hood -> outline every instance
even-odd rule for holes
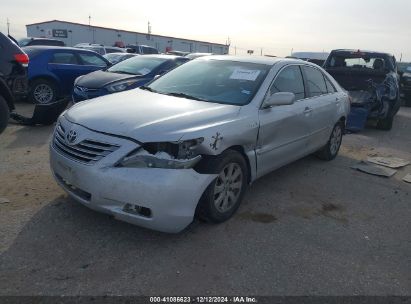
[[[92,89],[98,89],[103,87],[107,85],[121,80],[137,79],[142,77],[139,75],[135,75],[116,73],[109,72],[105,71],[99,70],[94,72],[93,72],[83,76],[76,82],[76,85]]]
[[[124,92],[108,95],[77,104],[68,110],[64,116],[70,121],[95,131],[132,138],[141,142],[179,141],[184,135],[201,137],[202,130],[219,125],[225,124],[236,119],[240,110],[239,106],[217,104],[164,95],[138,89],[134,89]]]

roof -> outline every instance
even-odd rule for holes
[[[392,56],[392,54],[384,52],[372,51],[357,49],[336,49],[331,51],[333,52],[331,53],[335,52],[339,52],[356,53],[356,52],[365,53],[379,55],[385,55]]]
[[[71,47],[53,46],[26,46],[21,48],[24,50],[31,50],[29,49],[38,50],[72,50],[79,51],[90,52],[94,53],[96,52],[87,49]]]
[[[216,60],[223,60],[230,61],[243,62],[261,64],[269,65],[273,65],[278,62],[284,61],[297,62],[301,62],[300,60],[286,59],[287,58],[276,57],[254,56],[249,56],[217,55],[214,55],[210,56],[206,56],[200,57],[194,60],[207,60],[211,59]]]
[[[205,43],[223,46],[225,47],[226,45],[218,43],[203,41],[190,39],[175,37],[162,35],[150,34],[151,36],[167,38],[184,40],[187,41],[191,41],[201,43]],[[78,23],[66,21],[58,20],[50,20],[48,21],[40,22],[29,24],[26,25],[26,27],[30,26],[39,25],[47,23],[56,22],[65,23],[75,25],[84,26],[88,27],[90,26],[88,24]],[[92,25],[89,27],[110,30],[119,31],[127,33],[139,34],[143,35],[147,35],[147,33],[143,33],[139,32],[120,29],[104,27]]]

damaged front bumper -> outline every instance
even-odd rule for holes
[[[114,138],[107,135],[99,134],[101,142],[111,142],[116,139],[119,148],[102,159],[92,164],[85,164],[69,158],[54,144],[55,138],[50,146],[50,161],[53,174],[60,186],[74,199],[93,210],[113,215],[116,219],[151,229],[171,233],[176,233],[181,231],[192,222],[197,205],[204,191],[216,176],[211,174],[201,174],[192,169],[131,168],[123,167],[116,167],[115,164],[132,150],[138,147],[136,143],[123,139]],[[91,133],[90,130],[77,126],[77,132]]]

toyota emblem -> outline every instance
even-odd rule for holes
[[[71,145],[76,141],[77,137],[77,132],[74,130],[70,130],[66,135],[66,142]]]

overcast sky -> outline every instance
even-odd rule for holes
[[[411,0],[268,0],[240,1],[224,0],[190,1],[181,2],[165,0],[137,1],[133,0],[107,1],[74,0],[66,1],[39,0],[35,1],[23,0],[4,1],[1,5],[0,31],[7,32],[6,21],[9,17],[11,34],[19,38],[26,35],[25,25],[32,23],[55,19],[83,23],[88,23],[89,12],[93,25],[143,32],[147,32],[147,22],[151,21],[153,34],[167,35],[223,43],[230,37],[232,54],[236,45],[238,54],[252,48],[258,55],[262,47],[264,54],[284,56],[289,55],[291,51],[328,51],[337,48],[367,49],[394,53],[398,60],[403,53],[403,60],[411,61]]]

